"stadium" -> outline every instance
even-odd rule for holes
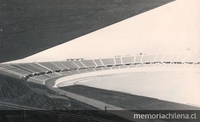
[[[91,28],[87,27],[87,31],[82,28],[77,28],[73,25],[80,23],[84,24],[88,26],[88,21],[76,21],[73,14],[69,14],[66,18],[70,16],[70,20],[72,24],[68,26],[60,22],[60,19],[56,20],[51,20],[57,22],[53,24],[43,10],[42,13],[43,18],[36,12],[38,16],[42,18],[38,20],[39,26],[41,19],[46,19],[48,25],[41,25],[42,30],[34,30],[35,37],[28,31],[19,29],[17,23],[30,21],[26,15],[26,12],[21,15],[16,15],[16,23],[9,18],[6,24],[13,26],[16,24],[15,30],[9,30],[9,27],[2,31],[3,40],[0,44],[0,121],[7,122],[58,122],[120,122],[141,121],[133,118],[134,113],[148,113],[155,114],[161,111],[165,113],[172,112],[183,112],[190,113],[195,112],[199,117],[200,103],[200,86],[199,82],[200,70],[200,57],[199,48],[197,48],[198,40],[195,31],[186,40],[184,34],[188,33],[189,27],[185,31],[180,27],[182,33],[176,37],[175,34],[170,38],[167,34],[171,35],[172,27],[168,33],[161,33],[154,36],[153,32],[143,37],[140,33],[141,28],[135,29],[134,27],[141,27],[144,23],[138,23],[140,17],[140,21],[146,21],[146,17],[150,20],[157,11],[177,9],[177,5],[186,5],[188,1],[182,4],[181,0],[175,1],[170,0],[156,1],[152,0],[148,2],[133,0],[133,4],[126,1],[115,1],[108,3],[112,6],[105,5],[96,1],[99,6],[90,9],[98,13],[98,19],[103,18],[101,23],[95,23],[95,17],[90,19]],[[134,28],[134,36],[130,34],[133,30],[127,30],[128,35],[120,35],[122,28],[128,28],[132,22],[137,24],[129,28]],[[163,120],[158,118],[154,120],[145,119],[146,122],[158,122],[175,121],[173,120]],[[62,33],[69,33],[76,29],[85,30],[82,32],[73,31],[72,35],[66,37]],[[119,15],[115,22],[106,17],[113,17],[110,13]],[[166,38],[170,42],[158,42],[165,34]],[[179,38],[181,42],[174,43],[169,39]],[[63,31],[60,25],[69,27],[71,29]],[[38,22],[35,19],[35,23],[29,23],[36,29],[41,27],[33,25]],[[193,122],[198,122],[197,118],[193,120],[187,119],[183,121]],[[12,7],[13,4],[5,2],[4,6]],[[69,4],[60,2],[56,3],[52,2],[60,7],[63,4]],[[103,44],[103,40],[115,40],[108,43]],[[47,59],[43,60],[44,56],[48,56],[56,60]],[[160,30],[160,25],[158,30],[154,29],[156,32],[166,30],[167,27]],[[73,9],[79,5],[70,5]],[[132,41],[139,38],[143,41]],[[11,42],[12,39],[18,41],[17,43]],[[30,43],[23,42],[26,38]],[[56,45],[67,42],[67,43],[60,46]],[[33,4],[41,5],[38,1]],[[58,33],[54,30],[61,28]],[[54,44],[53,39],[59,40]],[[34,7],[30,6],[30,13]],[[21,11],[23,11],[24,7],[19,7]],[[193,2],[190,7],[191,7],[197,3]],[[56,33],[50,32],[52,28]],[[125,5],[128,9],[122,9]],[[122,42],[118,40],[130,40]],[[45,37],[48,32],[49,38]],[[73,45],[77,48],[72,50]],[[60,10],[53,9],[59,13]],[[38,39],[44,40],[41,43]],[[158,41],[154,41],[157,36]],[[190,41],[190,37],[195,41]],[[94,43],[91,41],[98,39]],[[116,6],[122,5],[122,8]],[[126,13],[117,13],[123,11]],[[145,32],[147,24],[143,31]],[[140,43],[141,47],[136,44]],[[148,48],[149,44],[153,45]],[[51,28],[43,29],[51,26]],[[149,43],[146,39],[150,39]],[[21,2],[16,3],[21,5]],[[160,22],[161,26],[164,23]],[[43,34],[42,37],[39,33]],[[177,11],[183,13],[183,11]],[[188,18],[188,16],[182,16]],[[158,46],[159,44],[164,46]],[[181,122],[182,120],[176,120]],[[126,25],[122,24],[129,23]]]
[[[192,77],[196,77],[199,75],[198,68],[200,63],[199,58],[200,60],[199,54],[186,54],[183,53],[179,54],[169,54],[147,55],[141,55],[121,57],[107,58],[89,60],[79,59],[73,59],[66,61],[24,63],[8,64],[1,64],[1,89],[3,101],[1,104],[7,104],[7,100],[13,104],[22,104],[22,108],[24,105],[34,108],[34,107],[42,109],[57,110],[73,109],[92,110],[98,109],[103,110],[105,109],[110,110],[181,110],[199,110],[199,108],[187,105],[187,103],[197,104],[199,103],[198,96],[188,96],[186,95],[179,99],[174,99],[178,101],[170,102],[165,100],[155,99],[160,97],[153,93],[157,91],[159,93],[164,97],[162,99],[174,98],[173,97],[177,98],[178,94],[172,94],[162,93],[163,91],[159,89],[160,85],[156,86],[150,83],[146,83],[151,90],[143,89],[144,83],[139,84],[137,81],[120,80],[114,85],[115,82],[117,81],[115,77],[123,79],[127,78],[130,79],[134,76],[146,79],[147,76],[150,82],[152,77],[156,81],[162,82],[160,77],[165,78],[171,77],[169,83],[163,84],[169,88],[164,90],[169,90],[173,89],[174,83],[172,86],[170,82],[174,82],[180,85],[180,84],[177,80],[178,77],[188,74],[193,74]],[[187,83],[188,79],[182,81],[182,84],[187,84],[182,86],[186,90],[188,89],[184,87],[190,86]],[[194,91],[190,91],[194,94],[199,90],[197,85],[197,88],[193,87]],[[194,103],[192,97],[196,97],[198,101]],[[127,84],[134,85],[127,89]],[[141,78],[139,82],[145,82]],[[82,105],[76,101],[79,101],[85,105]],[[123,92],[124,86],[127,91]],[[29,99],[37,101],[37,102],[27,100]],[[130,88],[135,89],[132,92]],[[121,93],[115,92],[121,90]],[[119,97],[125,98],[123,100],[119,98]],[[60,98],[65,100],[56,100]],[[137,85],[138,89],[133,86]],[[71,102],[76,99],[75,103]],[[110,84],[106,82],[114,82]],[[108,84],[107,88],[104,84]],[[143,92],[139,89],[145,90]],[[146,95],[143,93],[150,93]],[[33,96],[29,94],[36,94]],[[27,97],[23,98],[25,94]],[[146,96],[153,96],[151,97],[144,97]],[[176,79],[173,79],[174,75]],[[101,86],[103,86],[103,90]],[[135,94],[137,95],[130,95]]]

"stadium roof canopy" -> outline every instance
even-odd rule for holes
[[[174,0],[41,0],[30,0],[26,1],[22,0],[13,0],[9,1],[5,0],[1,0],[2,5],[0,8],[0,20],[2,24],[0,24],[0,62],[4,62],[24,58],[31,55],[52,47],[66,42],[94,31],[115,23],[134,16],[147,11],[168,3]]]

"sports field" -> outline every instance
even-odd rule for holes
[[[105,95],[106,97],[104,98],[98,98],[104,100],[107,99],[113,95],[117,97],[121,97],[119,98],[121,99],[125,98],[119,95],[122,93],[126,93],[129,95],[137,95],[135,96],[131,96],[136,100],[137,96],[141,96],[159,99],[162,100],[174,102],[184,104],[195,106],[200,106],[200,90],[199,73],[189,72],[176,72],[163,71],[161,72],[147,72],[149,73],[141,72],[121,74],[109,75],[93,77],[94,78],[87,79],[87,82],[80,82],[79,85],[65,87],[64,89],[68,91],[88,97],[100,96]],[[117,91],[117,93],[113,94],[113,91]],[[123,101],[122,99],[122,103],[126,102],[125,100]],[[94,94],[91,96],[89,95]]]

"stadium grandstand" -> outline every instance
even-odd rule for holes
[[[133,56],[124,56],[105,58],[93,59],[85,60],[87,59],[79,60],[73,60],[46,62],[20,63],[14,63],[0,64],[0,72],[1,76],[0,85],[1,89],[0,91],[2,108],[10,105],[19,108],[23,109],[44,110],[104,110],[106,105],[97,104],[95,105],[91,99],[86,102],[78,98],[81,95],[89,99],[93,97],[83,95],[81,91],[78,93],[68,86],[74,86],[74,85],[78,87],[81,82],[87,82],[87,80],[99,76],[111,75],[107,72],[110,71],[113,73],[120,70],[120,73],[127,73],[127,69],[131,69],[130,73],[131,72],[137,72],[148,71],[149,68],[152,71],[161,70],[161,68],[167,70],[170,66],[170,71],[172,70],[176,71],[177,69],[181,70],[192,71],[196,71],[200,66],[200,55],[197,53],[179,53],[175,54],[143,54],[145,55],[140,54]],[[168,103],[162,100],[158,103],[153,100],[153,103],[156,103],[157,107],[156,109],[159,109],[159,104],[163,105],[166,104],[164,109],[169,110],[177,109],[184,110],[186,109],[191,110],[199,110],[199,108],[187,105],[176,103]],[[120,107],[116,107],[121,105],[110,102],[106,102],[113,107],[107,109],[114,110],[127,110],[129,106]],[[143,106],[144,105],[135,105],[143,109],[147,109],[152,110],[152,107]],[[101,98],[97,98],[95,102],[102,101]],[[70,91],[73,95],[66,93]],[[144,100],[150,98],[143,98]],[[71,77],[75,77],[71,79]],[[92,90],[94,92],[96,91]]]
[[[154,115],[171,113],[190,114],[195,114],[198,119],[181,119],[176,121],[181,122],[199,122],[200,116],[200,86],[199,82],[200,70],[200,60],[199,35],[198,23],[200,10],[197,6],[200,2],[196,0],[111,0],[88,0],[84,1],[62,0],[25,1],[21,0],[15,1],[9,1],[3,0],[0,14],[4,21],[0,25],[0,122],[140,122],[140,119],[135,119],[133,115],[147,114]],[[173,122],[177,120],[159,118],[153,119],[145,118],[143,122]]]
[[[31,82],[45,85],[45,81],[46,81],[53,78],[74,75],[88,72],[92,72],[100,70],[108,69],[112,70],[113,69],[130,68],[143,67],[157,67],[161,66],[166,67],[170,66],[173,67],[179,67],[181,66],[187,68],[194,68],[199,67],[200,61],[200,57],[198,53],[189,53],[187,54],[181,53],[179,54],[168,54],[146,55],[140,55],[123,57],[113,58],[106,58],[90,60],[72,61],[63,61],[45,62],[23,63],[16,63],[4,64],[0,64],[0,69],[2,73],[21,79],[25,79],[29,82]]]

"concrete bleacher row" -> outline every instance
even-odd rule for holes
[[[68,61],[64,61],[42,62],[26,63],[4,64],[0,64],[0,71],[3,71],[7,73],[16,77],[17,76],[21,78],[27,78],[27,81],[36,82],[34,83],[44,84],[46,80],[56,77],[65,76],[89,72],[97,71],[114,69],[129,68],[140,67],[144,67],[159,66],[159,65],[171,67],[169,66],[181,66],[177,64],[186,64],[183,66],[188,67],[196,67],[199,63],[200,65],[200,54],[198,53],[191,53],[189,54],[181,53],[179,54],[156,54],[146,55],[126,56],[122,57],[106,58],[90,60],[84,60]]]
[[[2,103],[6,103],[8,108],[9,107],[14,105],[18,106],[18,109],[20,109],[24,106],[27,107],[31,107],[31,109],[36,110],[83,110],[94,109],[93,107],[83,104],[81,104],[74,100],[69,98],[61,99],[61,98],[60,94],[58,97],[57,94],[53,91],[52,91],[45,86],[43,85],[32,83],[33,82],[28,83],[23,81],[23,80],[7,76],[4,75],[0,73],[0,103],[2,106]],[[36,91],[40,90],[40,93],[36,92]],[[37,89],[37,90],[35,89],[36,87]]]

